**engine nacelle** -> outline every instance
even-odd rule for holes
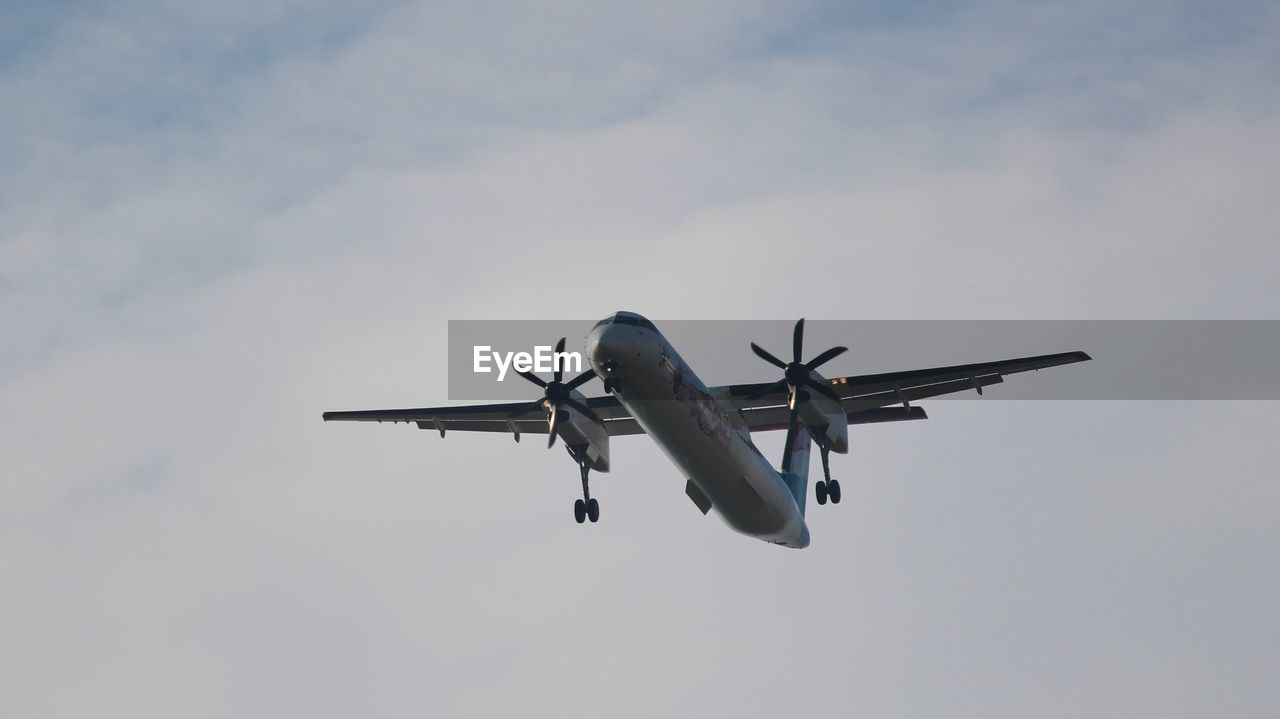
[[[585,457],[591,470],[601,472],[609,472],[609,435],[605,427],[591,418],[582,415],[571,408],[557,410],[565,415],[558,420],[558,432],[563,442]]]
[[[822,398],[818,401],[807,401],[802,403],[800,409],[800,417],[816,443],[821,447],[825,446],[836,453],[845,454],[849,451],[848,436],[848,417],[838,405],[834,408],[823,405],[836,405],[833,401]]]

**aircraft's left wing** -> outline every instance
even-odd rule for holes
[[[899,404],[908,404],[913,400],[970,390],[981,391],[982,387],[1002,382],[1006,375],[1090,360],[1086,352],[1076,351],[1011,359],[998,361],[878,374],[831,378],[827,380],[831,388],[840,398],[852,421],[856,413]],[[775,382],[715,387],[712,393],[725,400],[749,419],[753,412],[786,404],[789,391],[785,388],[768,392]]]
[[[528,434],[546,434],[548,430],[545,412],[534,401],[524,402],[478,405],[399,409],[325,412],[322,417],[326,421],[352,421],[404,423],[416,423],[420,429],[435,429],[443,435],[448,431],[497,432]],[[638,434],[642,432],[638,424],[613,396],[587,398],[585,404],[601,418],[610,435]]]

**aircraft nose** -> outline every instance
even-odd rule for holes
[[[625,341],[623,329],[612,323],[596,326],[587,337],[586,348],[589,360],[599,373],[605,363],[616,362],[621,353]]]

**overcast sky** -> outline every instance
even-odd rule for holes
[[[445,322],[461,318],[594,318],[625,308],[659,319],[1279,319],[1280,16],[1273,3],[1087,2],[1032,7],[1024,3],[701,3],[125,2],[5,2],[0,15],[0,714],[6,717],[473,716],[1274,717],[1280,704],[1280,495],[1275,402],[992,401],[927,403],[930,421],[855,428],[850,455],[833,460],[845,502],[811,509],[812,548],[789,552],[735,534],[687,501],[679,473],[645,437],[616,440],[611,474],[596,479],[602,522],[574,524],[577,471],[562,451],[494,436],[448,436],[397,426],[322,424],[322,410],[433,405],[445,400]],[[858,373],[858,337],[851,337],[831,373]],[[717,383],[716,368],[687,357],[706,382]],[[779,457],[780,437],[764,436],[762,451]]]

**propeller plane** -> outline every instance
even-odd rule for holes
[[[793,329],[791,361],[786,362],[753,342],[752,352],[782,372],[782,378],[769,382],[708,387],[698,378],[654,324],[638,314],[620,311],[599,321],[587,336],[585,349],[591,368],[566,382],[558,363],[549,382],[526,370],[517,374],[543,390],[543,398],[530,402],[408,409],[325,412],[325,421],[413,422],[423,429],[486,432],[547,435],[548,449],[559,439],[580,470],[582,497],[574,502],[576,522],[599,521],[599,501],[590,494],[589,472],[609,472],[609,443],[611,436],[649,434],[686,479],[685,493],[704,515],[714,509],[731,529],[784,547],[805,548],[811,541],[805,518],[810,446],[819,448],[824,477],[813,484],[818,505],[841,502],[840,481],[830,478],[829,453],[847,454],[849,425],[927,419],[925,409],[911,404],[914,400],[971,390],[1002,382],[1007,375],[1089,360],[1089,354],[1077,351],[981,363],[858,376],[824,377],[816,370],[848,349],[834,346],[803,362],[804,319],[798,321]],[[787,434],[780,469],[774,468],[751,441],[752,432],[786,430]],[[579,388],[599,376],[607,394],[587,398]],[[565,337],[554,347],[557,355],[565,353]]]

